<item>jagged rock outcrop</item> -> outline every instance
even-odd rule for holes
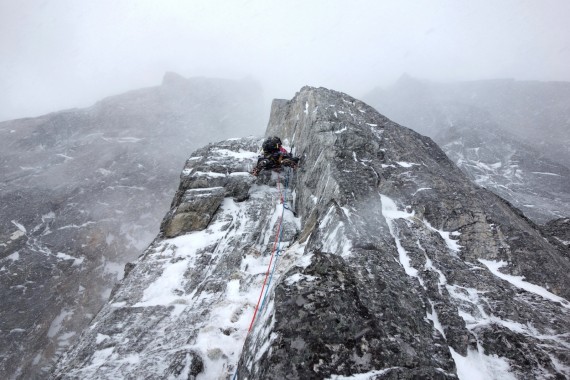
[[[555,239],[555,241],[570,249],[570,218],[561,218],[559,219],[553,220],[547,223],[541,227],[545,235]]]
[[[472,377],[495,379],[563,378],[570,375],[570,301],[570,258],[564,245],[552,243],[528,218],[501,198],[469,181],[432,140],[394,123],[365,104],[340,92],[305,87],[290,101],[274,101],[267,135],[280,134],[303,160],[297,172],[266,173],[256,179],[247,175],[261,141],[249,139],[223,141],[196,152],[187,162],[180,185],[159,236],[132,269],[110,301],[57,366],[54,379],[157,378],[212,379],[236,377],[242,379],[341,379],[357,374],[368,379],[451,379]],[[225,195],[213,214],[214,202],[204,209],[210,219],[206,228],[199,231],[189,224],[167,237],[168,228],[179,214],[202,206],[196,194]],[[266,295],[260,294],[269,263],[276,262]],[[272,256],[274,238],[283,227],[278,256]],[[248,332],[257,301],[264,299],[252,329]]]
[[[58,358],[78,336],[107,300],[113,287],[121,277],[125,263],[134,260],[152,241],[159,229],[160,222],[168,208],[171,189],[176,186],[180,168],[190,152],[209,142],[238,135],[263,132],[261,89],[254,82],[203,78],[185,79],[174,74],[166,74],[162,85],[134,91],[105,99],[91,107],[58,112],[34,118],[0,122],[0,297],[4,305],[0,309],[0,379],[45,379]]]

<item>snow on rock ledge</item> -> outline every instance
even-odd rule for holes
[[[267,133],[285,138],[303,162],[293,177],[267,173],[256,179],[244,174],[251,169],[261,140],[245,139],[225,141],[199,150],[188,160],[170,211],[155,242],[149,247],[77,344],[59,363],[55,379],[153,378],[226,379],[236,375],[240,379],[332,379],[351,378],[448,379],[467,378],[473,366],[490,378],[541,378],[570,376],[570,317],[566,304],[525,291],[482,263],[505,262],[499,273],[525,278],[525,282],[544,288],[558,300],[570,298],[569,257],[561,244],[551,244],[533,224],[503,200],[470,182],[431,140],[394,123],[360,101],[335,91],[305,87],[290,101],[274,101]],[[267,269],[281,215],[283,219],[282,245],[262,307],[250,333],[249,327]],[[199,219],[175,228],[177,214]],[[288,207],[279,204],[288,178],[292,180],[285,194]]]

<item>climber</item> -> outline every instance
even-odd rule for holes
[[[256,166],[253,170],[251,174],[257,177],[262,170],[277,170],[284,166],[296,169],[299,161],[299,157],[293,157],[282,145],[281,138],[274,136],[268,138],[263,142],[262,149],[263,154],[258,157],[258,161]]]

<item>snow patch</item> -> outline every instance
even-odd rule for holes
[[[215,148],[216,149],[212,149],[212,153],[219,156],[226,157],[230,157],[239,160],[243,160],[248,159],[257,158],[257,153],[241,149],[240,148],[237,152],[232,150]]]
[[[310,265],[311,265],[313,254],[304,254],[298,261],[297,259],[296,265],[305,269]]]
[[[415,191],[412,195],[413,196],[415,196],[418,192],[427,190],[431,190],[433,188],[429,188],[425,187],[427,188],[420,188]]]
[[[73,311],[63,308],[60,313],[52,322],[48,330],[47,337],[52,338],[58,334],[62,327],[62,324],[64,320],[73,315]]]
[[[110,347],[101,350],[95,351],[91,360],[92,365],[95,366],[100,366],[104,364],[107,360],[113,353],[114,349],[114,347]]]
[[[334,375],[324,380],[369,380],[376,379],[377,376],[385,374],[395,369],[403,368],[401,367],[393,367],[380,370],[375,370],[365,373],[355,374],[348,376],[338,375]]]
[[[399,161],[398,160],[397,164],[405,168],[409,168],[415,165],[420,166],[419,164],[415,163],[411,163]]]
[[[438,273],[438,284],[440,287],[445,285],[447,284],[447,280],[443,272],[434,266],[432,261],[427,255],[424,249],[424,253],[426,260],[425,266],[424,266],[426,270],[432,270]],[[418,240],[417,245],[423,250]],[[441,291],[440,289],[440,293],[441,295]]]
[[[418,271],[411,266],[409,257],[406,250],[403,247],[397,234],[397,228],[393,221],[396,219],[408,219],[414,216],[414,213],[409,214],[406,212],[398,210],[398,209],[394,201],[390,198],[380,193],[382,208],[382,213],[385,218],[389,228],[390,233],[394,239],[399,255],[399,260],[405,271],[410,277],[418,277]]]
[[[309,281],[307,282],[313,281],[317,279],[317,277],[309,275],[305,275],[300,273],[295,273],[287,278],[285,281],[286,284],[290,286],[298,282],[303,281]]]
[[[560,174],[544,172],[531,172],[532,174],[545,175],[552,176],[556,176],[561,177],[561,175]]]
[[[377,126],[377,124],[372,124],[366,123],[370,128],[371,131],[377,139],[382,140],[382,136],[384,132],[384,131],[385,130],[376,128]]]
[[[26,232],[27,234],[27,231],[25,227],[21,224],[14,220],[12,220],[11,223],[15,225],[19,230],[25,234]]]
[[[517,287],[538,295],[544,298],[561,304],[566,308],[570,309],[570,302],[565,299],[554,294],[542,287],[525,281],[523,276],[516,276],[505,274],[498,270],[508,264],[503,261],[498,262],[489,260],[479,259],[478,261],[485,265],[494,275],[508,282]]]
[[[249,177],[251,174],[248,172],[233,172],[229,174],[232,177],[245,176]]]
[[[445,242],[447,246],[451,251],[455,252],[459,252],[461,248],[457,240],[451,238],[450,236],[460,236],[460,232],[454,231],[449,232],[434,228],[429,222],[424,219],[423,222],[426,227],[432,231],[437,232],[442,238]]]
[[[319,227],[319,229],[323,230],[327,228],[332,221],[334,226],[332,230],[329,229],[323,237],[323,243],[322,250],[326,252],[332,252],[339,253],[344,259],[351,255],[352,244],[351,240],[347,239],[344,232],[345,228],[345,223],[339,221],[335,218],[335,209],[332,205],[328,210]]]
[[[10,235],[10,240],[16,240],[20,238],[21,237],[26,235],[26,233],[21,231],[22,230],[18,230],[14,232]]]
[[[11,259],[9,260],[16,261],[20,259],[20,257],[19,252],[15,252],[10,255],[5,258],[7,259]]]
[[[211,197],[212,193],[224,189],[223,187],[212,187],[208,188],[202,188],[190,189],[186,190],[184,194],[185,196],[187,195],[196,198]]]
[[[199,177],[203,177],[201,176],[212,178],[217,178],[226,177],[226,174],[213,172],[207,172],[195,171],[192,176]]]
[[[42,215],[42,217],[41,218],[44,223],[48,220],[51,220],[55,218],[55,213],[52,211],[51,211],[46,214]]]
[[[495,355],[491,356],[488,356],[481,352],[483,348],[479,347],[479,351],[469,349],[466,357],[456,352],[453,348],[449,347],[452,356],[457,368],[457,374],[460,380],[516,380],[516,378],[510,371],[510,366],[506,360]]]
[[[467,329],[472,329],[477,326],[490,323],[490,318],[482,307],[482,303],[479,297],[479,292],[477,289],[464,287],[457,285],[446,285],[446,289],[448,290],[450,296],[456,300],[458,311],[458,315],[465,321]]]
[[[58,252],[56,255],[57,258],[64,260],[74,260],[74,264],[73,262],[72,266],[78,266],[82,264],[85,258],[83,257],[77,258],[69,255],[62,252]]]
[[[432,312],[430,313],[429,314],[426,310],[426,317],[433,322],[434,328],[441,333],[444,338],[446,338],[446,336],[442,326],[439,320],[439,318],[433,301],[432,300],[428,300],[431,306]]]
[[[107,339],[108,339],[112,338],[108,335],[103,334],[99,333],[97,333],[97,337],[95,339],[95,343],[99,344],[100,343]]]
[[[180,297],[174,292],[182,288],[183,283],[184,273],[188,266],[188,260],[183,259],[175,263],[171,263],[166,266],[161,276],[149,285],[145,290],[141,301],[135,305],[135,307],[146,306],[168,305],[175,302]]]
[[[92,224],[96,224],[97,223],[93,221],[89,221],[80,225],[75,225],[75,224],[63,226],[58,228],[58,230],[73,229],[77,229],[82,228],[88,226]]]

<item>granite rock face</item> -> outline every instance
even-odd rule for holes
[[[205,379],[242,379],[335,379],[357,375],[371,379],[454,379],[469,376],[492,379],[564,378],[570,376],[570,341],[567,332],[570,325],[570,257],[565,246],[541,230],[510,203],[471,182],[431,139],[398,125],[365,104],[345,94],[321,88],[304,87],[291,101],[275,100],[266,135],[279,135],[302,161],[299,170],[265,173],[256,178],[246,175],[254,163],[261,139],[228,140],[197,151],[187,162],[171,210],[164,219],[162,232],[130,271],[112,297],[72,349],[65,354],[54,373],[54,379],[156,378]],[[177,215],[204,207],[211,218],[204,229],[181,228],[173,239],[166,233]],[[207,208],[195,193],[213,195]],[[223,192],[223,199],[212,214],[215,205]]]
[[[554,239],[554,242],[561,244],[570,250],[570,218],[561,218],[559,219],[553,220],[547,223],[541,227],[545,235],[549,236]]]

